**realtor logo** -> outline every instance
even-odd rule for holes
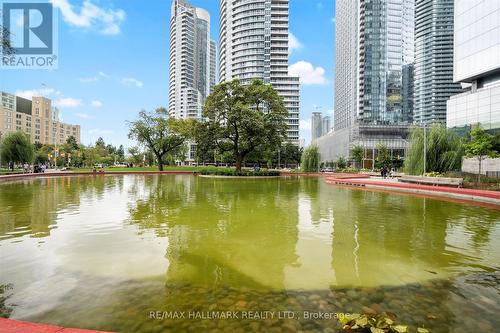
[[[2,38],[9,42],[2,42],[2,57],[0,67],[2,69],[53,69],[57,68],[57,60],[56,47],[57,35],[56,14],[52,4],[46,1],[42,2],[18,2],[10,1],[2,3],[2,21],[3,31]]]

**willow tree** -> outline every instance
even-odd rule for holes
[[[464,147],[461,139],[457,134],[445,128],[445,126],[437,124],[426,130],[426,135],[424,135],[424,129],[416,127],[411,130],[410,139],[410,146],[408,155],[405,161],[405,170],[408,174],[419,175],[424,173],[424,157],[426,155],[425,172],[435,172],[444,173],[450,171],[457,171],[461,169],[462,158],[464,154]],[[424,145],[424,137],[426,138]]]
[[[237,171],[241,171],[242,164],[250,153],[260,150],[277,150],[286,139],[287,129],[286,120],[288,113],[283,101],[271,85],[267,85],[259,80],[254,80],[248,85],[242,85],[237,79],[230,82],[225,82],[215,86],[213,93],[206,100],[203,114],[208,120],[208,127],[211,134],[210,139],[221,153],[230,152],[235,161]]]
[[[305,149],[302,155],[301,167],[303,172],[318,172],[320,164],[321,155],[320,155],[318,147],[314,145],[313,145]]]
[[[34,145],[30,143],[30,137],[23,132],[19,131],[7,134],[2,138],[0,145],[0,160],[2,161],[21,164],[26,163],[32,163],[34,158]]]

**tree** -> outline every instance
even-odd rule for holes
[[[0,148],[1,160],[10,162],[15,163],[32,163],[34,156],[34,147],[32,143],[31,145],[30,139],[26,134],[20,131],[15,132],[7,134],[2,140]]]
[[[75,149],[75,150],[79,148],[78,144],[75,137],[73,136],[71,136],[67,138],[66,143],[68,145],[73,149]]]
[[[410,146],[408,154],[404,163],[405,170],[408,174],[415,175],[421,175],[424,171],[424,155],[427,156],[425,165],[426,172],[435,172],[444,173],[461,169],[462,158],[464,154],[464,146],[459,136],[452,131],[447,129],[444,125],[436,125],[431,127],[426,136],[426,144],[424,144],[424,129],[417,127],[412,129],[410,135]],[[424,153],[424,147],[426,147],[426,153]]]
[[[334,163],[335,164],[337,169],[345,169],[347,166],[347,162],[344,156],[340,155],[339,155]]]
[[[364,154],[365,150],[363,146],[358,144],[359,145],[354,146],[351,153],[352,154],[352,158],[354,161],[358,169],[363,167],[362,162],[363,164]]]
[[[165,163],[166,154],[176,154],[178,150],[182,149],[185,144],[187,136],[187,131],[183,120],[169,119],[167,110],[164,108],[158,108],[152,114],[145,111],[139,112],[139,120],[127,123],[129,124],[129,138],[137,140],[141,144],[146,146],[154,155],[157,161],[159,170],[163,171]]]
[[[494,157],[496,154],[493,148],[494,137],[486,132],[483,128],[479,127],[475,127],[470,133],[471,137],[471,141],[465,144],[465,150],[468,157],[475,157],[478,161],[478,183],[480,183],[481,177],[482,165],[482,161],[488,157]]]
[[[377,145],[377,149],[378,153],[377,152],[376,166],[381,169],[384,168],[390,168],[392,164],[392,162],[390,154],[387,145],[381,143]]]
[[[211,161],[215,161],[216,151],[216,144],[214,139],[214,129],[209,122],[204,122],[192,119],[188,119],[187,121],[190,128],[190,135],[191,139],[195,142],[196,146],[196,154],[195,154],[197,163],[202,163]]]
[[[3,55],[10,55],[14,54],[14,48],[12,47],[11,40],[11,34],[9,30],[7,28],[0,24],[0,47]],[[0,12],[0,17],[2,14],[0,10]]]
[[[302,155],[302,159],[301,166],[303,172],[318,172],[320,164],[321,156],[318,148],[316,145],[312,145],[305,149]]]
[[[266,148],[272,151],[278,149],[286,138],[287,130],[286,118],[288,114],[282,99],[270,85],[265,85],[261,80],[254,80],[250,85],[243,85],[237,80],[221,83],[215,87],[213,92],[206,100],[203,114],[208,120],[209,131],[214,135],[211,139],[220,153],[231,152],[236,163],[236,171],[240,171],[247,155],[258,149]]]
[[[144,162],[143,161],[144,155],[141,151],[139,147],[135,146],[128,148],[128,153],[130,156],[128,160],[130,161],[128,162],[135,166],[139,165]]]

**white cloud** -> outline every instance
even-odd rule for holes
[[[88,83],[95,82],[99,80],[99,78],[94,76],[95,77],[88,77],[80,78],[79,81],[83,83]]]
[[[23,90],[19,90],[15,92],[15,95],[26,99],[30,99],[30,100],[34,97],[48,97],[52,95],[60,95],[60,92],[55,90],[54,88],[43,88],[41,89]]]
[[[304,61],[300,61],[290,66],[289,67],[289,74],[293,76],[299,76],[301,83],[307,85],[323,85],[328,83],[327,79],[324,76],[325,72],[324,68],[320,67],[314,67],[311,63]]]
[[[69,97],[64,97],[66,98],[61,98],[57,100],[54,102],[54,106],[58,107],[67,108],[73,108],[78,107],[82,105],[82,101],[80,99],[76,99]]]
[[[114,132],[111,130],[102,129],[98,128],[93,128],[95,129],[91,129],[87,132],[91,135],[100,135],[111,134]]]
[[[107,74],[101,71],[97,73],[99,74],[99,76],[106,78],[107,78],[111,77]]]
[[[100,33],[106,35],[115,35],[120,33],[120,26],[125,19],[126,15],[124,11],[120,9],[116,10],[108,8],[103,8],[94,4],[89,0],[84,0],[78,14],[78,12],[68,0],[51,0],[52,4],[61,11],[64,21],[70,25],[80,28],[96,30]]]
[[[91,103],[91,106],[97,108],[99,108],[103,106],[103,103],[101,101],[97,100],[93,100]]]
[[[301,119],[299,122],[299,129],[302,130],[307,130],[305,131],[311,130],[311,120],[305,120]]]
[[[88,114],[84,113],[75,113],[74,115],[79,118],[84,119],[94,119],[94,117]]]
[[[303,46],[299,41],[296,36],[289,32],[288,42],[289,50],[289,54],[290,54],[294,51],[302,48]]]
[[[144,84],[143,83],[143,82],[138,80],[134,78],[123,78],[121,81],[122,84],[128,86],[135,86],[138,88],[142,88]]]

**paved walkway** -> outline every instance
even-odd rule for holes
[[[0,333],[113,333],[111,332],[106,332],[89,330],[79,329],[65,328],[57,326],[48,325],[31,323],[13,320],[2,318],[0,318]]]
[[[391,191],[402,192],[416,193],[434,196],[445,197],[473,201],[483,202],[498,205],[500,206],[500,192],[496,191],[478,190],[472,189],[458,188],[441,186],[423,185],[398,182],[396,179],[366,178],[362,179],[356,178],[340,178],[333,176],[329,177],[326,177],[326,182],[335,185],[344,185],[387,190]]]

